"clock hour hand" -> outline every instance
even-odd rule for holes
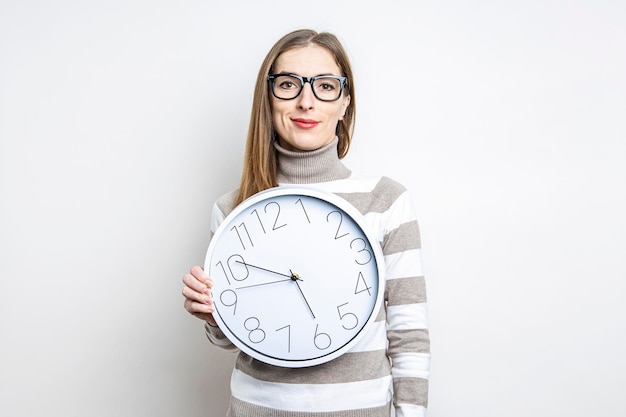
[[[236,261],[236,262],[247,266],[250,267],[258,269],[271,273],[287,277],[291,279],[293,279],[293,274],[291,275],[289,275],[278,272],[271,270],[258,266],[254,265],[244,262],[240,261]]]

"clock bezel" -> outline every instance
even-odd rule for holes
[[[219,327],[224,334],[237,348],[258,360],[271,365],[290,368],[299,368],[317,365],[328,362],[339,357],[356,345],[371,327],[376,320],[383,302],[385,283],[385,272],[384,257],[379,242],[371,232],[363,215],[351,204],[346,200],[338,195],[315,188],[298,185],[280,185],[257,193],[245,200],[234,208],[224,219],[220,224],[212,238],[205,257],[205,270],[209,271],[213,254],[221,236],[225,233],[232,220],[250,207],[262,201],[281,196],[301,196],[315,198],[329,203],[347,214],[357,225],[371,246],[376,264],[378,286],[373,309],[369,317],[358,333],[342,346],[331,352],[311,358],[303,359],[284,359],[278,355],[270,356],[257,350],[243,341],[240,336],[236,335],[222,318],[217,305],[213,316]]]

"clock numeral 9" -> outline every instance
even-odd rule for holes
[[[242,281],[246,279],[249,275],[249,271],[247,266],[242,256],[237,254],[234,254],[229,257],[226,263],[230,274],[230,276],[227,272],[222,261],[218,261],[215,265],[220,267],[223,273],[226,278],[229,285],[231,285],[230,281],[229,276],[238,281]]]
[[[233,307],[233,314],[234,316],[236,312],[237,298],[237,294],[232,290],[224,290],[220,295],[220,300],[222,304],[226,307]]]
[[[353,321],[355,325],[348,327],[344,324],[342,324],[342,327],[347,330],[351,330],[357,327],[357,326],[359,322],[358,317],[353,313],[348,312],[342,314],[340,308],[350,303],[347,302],[338,306],[337,305],[337,310],[341,321],[342,321],[346,318],[347,318],[351,319],[347,322]]]

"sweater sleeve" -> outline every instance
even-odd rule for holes
[[[205,333],[209,341],[214,345],[224,349],[234,351],[239,349],[228,339],[219,327],[210,325],[208,322],[204,322],[204,327]],[[225,218],[225,215],[223,211],[220,207],[220,203],[225,199],[223,198],[213,205],[211,217],[211,238],[213,237],[219,226]]]
[[[387,227],[383,243],[383,252],[385,257],[387,272],[386,290],[388,353],[391,360],[394,391],[394,402],[396,417],[412,417],[425,416],[428,397],[428,383],[430,364],[430,345],[428,325],[425,281],[422,268],[420,232],[413,205],[406,190],[392,204],[387,215]]]

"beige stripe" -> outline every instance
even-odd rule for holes
[[[426,294],[425,279],[422,275],[418,277],[403,278],[387,280],[386,285],[386,292],[385,297],[389,302],[390,307],[391,306],[418,303],[425,303],[427,300]]]
[[[384,237],[383,248],[384,255],[388,255],[412,249],[421,249],[421,244],[420,233],[418,223],[415,219],[414,221],[407,222],[402,224],[395,229],[391,231]]]
[[[375,320],[376,322],[385,321],[387,316],[386,307],[385,303],[382,303],[377,316]]]
[[[372,212],[379,213],[385,213],[401,194],[407,191],[405,187],[399,183],[387,177],[382,177],[371,192],[355,193],[336,193],[348,201],[354,206],[363,214]]]
[[[394,403],[415,404],[427,407],[428,399],[428,380],[420,378],[394,378]]]
[[[347,353],[327,363],[307,368],[286,368],[269,365],[253,359],[243,352],[239,354],[236,364],[236,368],[256,379],[271,382],[305,384],[317,384],[340,383],[376,379],[390,375],[390,364],[384,349],[379,351]]]
[[[429,331],[426,329],[413,329],[411,330],[400,330],[388,331],[387,335],[389,342],[389,352],[393,352],[393,354],[402,353],[430,353],[430,344]]]
[[[222,195],[216,202],[217,205],[221,212],[226,216],[234,209],[234,204],[238,193],[238,189],[229,191],[227,194]]]

